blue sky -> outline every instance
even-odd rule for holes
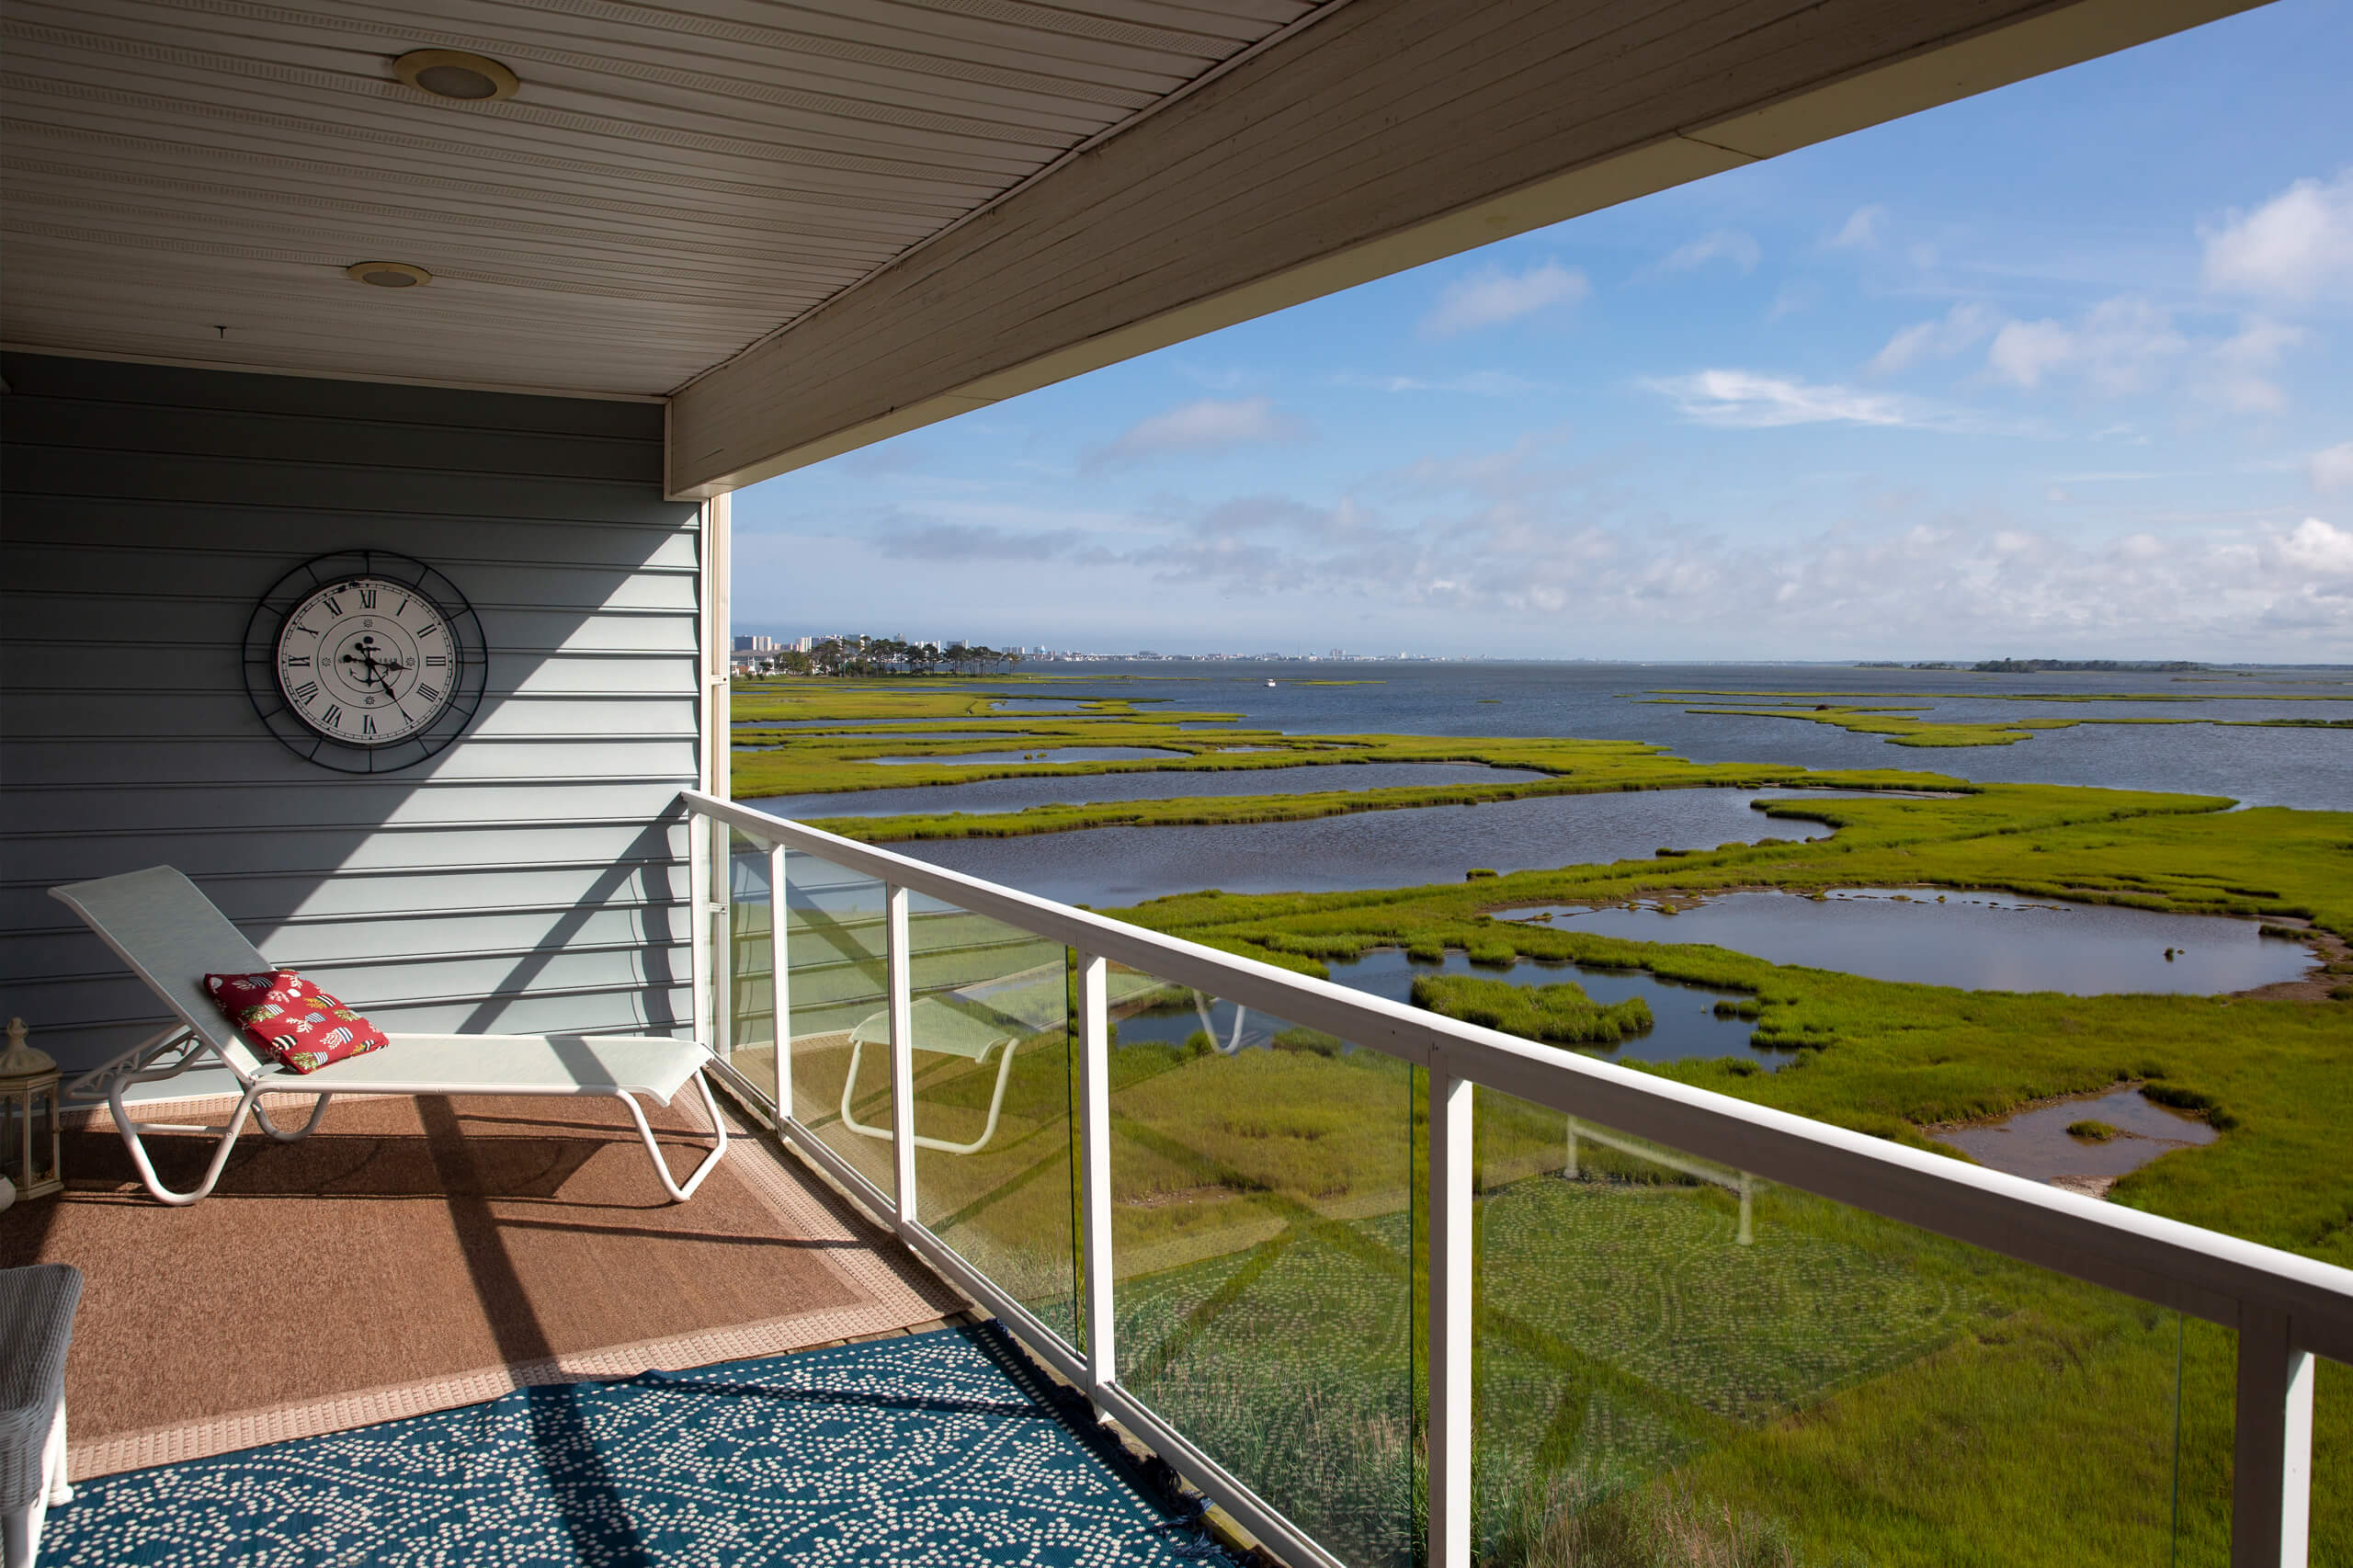
[[[2353,661],[2353,6],[2286,0],[2240,17],[1419,268],[1065,382],[768,482],[735,497],[737,631],[852,631],[1097,650],[1355,652],[1623,658],[2075,656]]]

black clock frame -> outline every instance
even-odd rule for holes
[[[447,747],[467,728],[479,710],[488,677],[486,642],[478,616],[461,590],[444,574],[410,556],[386,551],[364,549],[322,554],[291,569],[260,598],[249,619],[242,646],[245,690],[262,724],[282,744],[305,760],[340,772],[368,775],[395,772],[423,763]],[[431,724],[411,735],[367,746],[324,734],[306,724],[286,700],[278,679],[276,649],[289,616],[321,587],[360,576],[377,577],[407,587],[437,608],[448,628],[455,672],[451,700]]]

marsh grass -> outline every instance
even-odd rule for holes
[[[1552,1044],[1616,1044],[1631,1036],[1648,1033],[1655,1025],[1649,1004],[1640,995],[1609,1005],[1597,1004],[1574,982],[1528,988],[1469,976],[1421,975],[1413,980],[1412,1001],[1418,1006],[1469,1022]]]
[[[1913,697],[1930,702],[1957,694],[1751,692],[1666,690],[1642,700],[1676,705],[1701,696],[1737,700],[1735,705],[1687,707],[1685,711],[1697,715],[1781,718],[1826,724],[1857,733],[1880,734],[1894,745],[1950,748],[2012,744],[2030,738],[2038,731],[2066,729],[2084,724],[2213,724],[2231,727],[2281,727],[2353,730],[2353,720],[2302,717],[2243,720],[2211,717],[2122,717],[2022,719],[1984,722],[1935,721],[1906,716],[1920,710],[1922,702],[1903,700]],[[2238,700],[2289,701],[2345,701],[2340,696],[2200,693],[2194,695],[2154,694],[1965,693],[1971,699],[2055,703],[2175,703]],[[1803,706],[1783,706],[1769,700],[1778,697],[1803,699]],[[1870,705],[1836,700],[1860,697]]]
[[[1490,1568],[1805,1568],[1785,1524],[1673,1485],[1597,1492],[1574,1477],[1556,1473],[1528,1478],[1481,1561]]]

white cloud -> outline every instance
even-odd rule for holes
[[[1573,305],[1589,295],[1591,284],[1581,270],[1548,262],[1516,276],[1494,267],[1447,286],[1436,306],[1419,324],[1422,335],[1428,337],[1444,337],[1515,320],[1557,305]]]
[[[2049,372],[2070,364],[2080,352],[2074,334],[2055,321],[2045,320],[2037,322],[2009,322],[1998,332],[1988,354],[1988,367],[1998,378],[2029,389],[2039,385]]]
[[[1431,379],[1401,375],[1370,376],[1345,373],[1332,378],[1333,384],[1397,393],[1422,392],[1455,393],[1495,397],[1529,395],[1555,391],[1551,384],[1500,371],[1475,371],[1457,376]]]
[[[1466,492],[1495,498],[1511,498],[1547,494],[1559,490],[1574,472],[1558,461],[1558,455],[1570,438],[1566,427],[1524,433],[1508,447],[1422,457],[1386,476],[1387,483],[1407,493]]]
[[[1917,323],[1897,331],[1866,368],[1875,374],[1894,374],[1925,358],[1950,357],[1972,347],[2000,327],[2004,318],[1990,307],[1977,302],[1965,302],[1953,305],[1943,318]]]
[[[2353,579],[2353,532],[2336,528],[2318,518],[2306,517],[2279,543],[2280,553],[2289,563],[2319,578]]]
[[[1563,624],[1640,624],[1659,635],[1723,646],[1725,608],[1739,606],[1740,644],[1749,649],[1975,647],[1990,653],[2026,646],[2114,656],[2216,656],[2234,651],[2353,649],[2353,533],[2317,519],[2188,532],[2136,527],[2089,539],[1999,517],[1915,519],[1891,506],[1880,524],[1843,522],[1802,539],[1760,544],[1673,524],[1640,503],[1615,501],[1588,476],[1564,475],[1549,489],[1466,490],[1415,506],[1402,496],[1380,506],[1354,498],[1322,506],[1277,496],[1245,496],[1206,510],[1159,544],[1121,553],[1120,566],[1169,583],[1207,585],[1223,595],[1291,601],[1324,611],[1356,601],[1385,619],[1426,612],[1552,633]]]
[[[1260,495],[1212,508],[1163,545],[1121,556],[1122,563],[1163,580],[1328,608],[1353,599],[1386,619],[1424,612],[1477,616],[1491,629],[1556,634],[1563,625],[1641,625],[1656,637],[1724,648],[1726,609],[1737,606],[1740,647],[1890,650],[1932,647],[2083,652],[2101,656],[2242,656],[2295,649],[2304,658],[2353,651],[2353,531],[2317,518],[2184,530],[2135,526],[2092,538],[1999,516],[1913,517],[1904,504],[1791,540],[1759,543],[1675,525],[1640,504],[1620,505],[1587,479],[1570,477],[1551,490],[1437,498],[1416,514],[1349,501],[1321,506]]]
[[[2204,278],[2210,288],[2300,301],[2353,287],[2353,169],[2328,182],[2303,178],[2248,214],[2233,210],[2224,224],[2205,233]]]
[[[1754,237],[1740,230],[1719,230],[1676,249],[1658,263],[1660,271],[1672,272],[1694,270],[1714,261],[1728,261],[1744,274],[1753,271],[1761,259],[1761,249]]]
[[[2204,384],[2207,393],[2236,412],[2267,414],[2283,411],[2289,403],[2284,392],[2270,377],[2287,349],[2302,345],[2307,335],[2301,329],[2259,317],[2250,317],[2239,333],[2217,345],[2211,349],[2212,375]]]
[[[938,562],[963,561],[1044,561],[1068,555],[1080,547],[1085,537],[1072,529],[1017,531],[984,526],[941,523],[887,533],[877,541],[882,553],[895,558]]]
[[[1213,453],[1248,445],[1292,441],[1302,438],[1307,430],[1301,421],[1278,410],[1269,397],[1236,400],[1201,399],[1143,419],[1109,442],[1087,454],[1084,466],[1097,468],[1179,453]]]
[[[2353,441],[2347,441],[2315,452],[2307,460],[2306,470],[2312,487],[2322,494],[2332,494],[2353,489]]]
[[[1823,243],[1827,249],[1869,248],[1876,245],[1887,215],[1885,208],[1876,205],[1868,205],[1855,210],[1837,232]]]
[[[2189,345],[2174,328],[2167,309],[2131,296],[2105,301],[2069,324],[2052,320],[2006,322],[1995,335],[1987,354],[1987,369],[1995,378],[2030,390],[2063,373],[2082,375],[2094,389],[2111,395],[2147,390],[2155,381],[2162,363],[2182,353]]]
[[[1838,423],[1877,426],[1986,431],[1994,427],[1953,412],[1932,409],[1891,394],[1870,392],[1834,384],[1813,384],[1738,369],[1712,369],[1680,377],[1651,379],[1642,384],[1674,400],[1680,413],[1696,423],[1725,427],[1757,428]]]

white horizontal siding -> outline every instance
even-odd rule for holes
[[[660,408],[10,356],[6,364],[6,537],[0,586],[7,678],[0,689],[0,984],[48,1048],[71,1065],[98,1060],[157,1026],[160,1009],[46,889],[165,862],[188,872],[273,961],[295,965],[389,1027],[415,1029],[671,1029],[688,1016],[685,831],[669,813],[696,770],[698,544],[693,509],[660,498]],[[347,777],[301,761],[262,730],[245,694],[240,648],[254,602],[288,570],[309,557],[353,547],[399,550],[444,571],[478,611],[491,653],[488,690],[473,724],[438,757],[394,776]]]

